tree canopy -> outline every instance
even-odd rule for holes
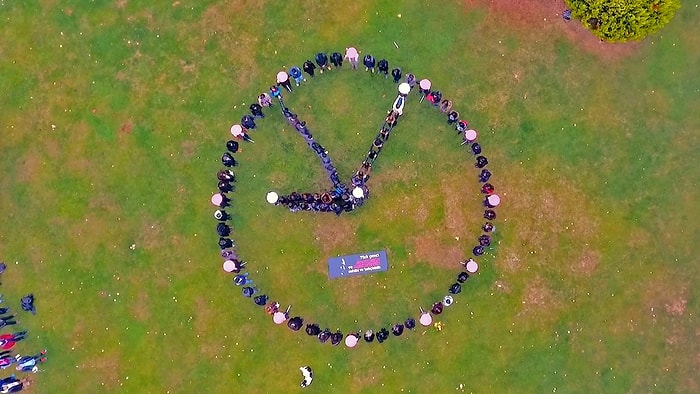
[[[578,19],[597,36],[608,41],[622,41],[639,40],[650,34],[657,32],[671,20],[675,12],[681,5],[680,0],[565,0],[572,11],[572,15]]]

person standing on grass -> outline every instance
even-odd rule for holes
[[[337,68],[341,68],[343,63],[343,56],[338,52],[333,52],[330,57],[331,64],[332,64]]]
[[[375,58],[370,54],[366,54],[363,59],[363,63],[366,68],[366,71],[372,70],[371,71],[373,74],[375,71]]]
[[[385,59],[381,59],[378,63],[378,73],[384,73],[385,75],[385,79],[388,78],[389,66],[389,64],[387,60]]]
[[[264,118],[264,115],[262,111],[262,107],[261,105],[257,103],[252,103],[249,108],[252,115],[256,118]]]
[[[4,316],[0,317],[0,328],[2,328],[8,325],[14,325],[18,323],[16,320],[14,320],[15,315],[11,315],[9,316]]]
[[[399,68],[394,68],[391,72],[391,74],[393,78],[394,83],[399,83],[400,80],[402,76],[402,70]]]
[[[316,64],[317,62],[319,69],[319,71],[322,75],[324,68],[330,71],[332,69],[331,68],[328,63],[328,58],[325,52],[320,52],[316,54],[315,58]]]
[[[272,107],[272,103],[270,95],[267,93],[263,93],[259,95],[258,100],[259,105],[263,107]]]
[[[316,66],[314,63],[309,60],[308,60],[303,63],[303,70],[312,77],[314,77]]]
[[[348,47],[350,48],[346,48],[346,53],[344,58],[348,60],[350,62],[351,66],[352,69],[356,70],[358,69],[359,57],[359,53],[356,48],[352,47]]]
[[[244,115],[241,119],[241,126],[246,129],[251,130],[256,128],[256,125],[253,117],[249,115]]]
[[[459,112],[455,111],[452,111],[448,114],[447,119],[447,124],[450,125],[451,125],[458,121],[460,116]]]
[[[302,73],[300,68],[296,66],[294,66],[290,68],[290,75],[295,81],[296,86],[300,86],[301,83],[305,81],[305,79]]]
[[[412,90],[415,85],[416,85],[417,81],[415,75],[411,73],[407,73],[409,74],[406,74],[406,84],[407,82]]]

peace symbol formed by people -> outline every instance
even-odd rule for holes
[[[293,331],[303,330],[321,343],[337,345],[344,341],[346,347],[355,347],[360,341],[381,343],[390,338],[416,329],[417,324],[442,330],[442,324],[434,319],[455,301],[453,297],[461,293],[463,285],[479,270],[479,257],[490,251],[496,216],[495,209],[501,202],[491,181],[492,174],[488,167],[489,161],[482,151],[477,132],[457,110],[458,104],[443,96],[442,92],[434,87],[429,78],[419,78],[413,73],[403,71],[401,67],[390,67],[388,59],[377,59],[370,54],[362,55],[355,47],[347,47],[344,54],[319,52],[312,59],[305,60],[300,67],[294,66],[278,72],[275,83],[257,97],[238,123],[229,128],[233,138],[226,142],[226,150],[220,159],[224,168],[217,172],[218,190],[210,199],[217,208],[214,213],[224,271],[233,276],[233,284],[240,288],[243,297],[251,300],[278,325],[286,324]],[[229,222],[233,211],[227,211],[231,200],[230,194],[235,192],[236,174],[233,168],[245,170],[245,166],[240,166],[236,156],[242,144],[255,144],[254,134],[259,122],[264,121],[266,111],[279,110],[286,121],[317,156],[329,182],[326,190],[293,190],[285,193],[270,191],[264,196],[272,209],[286,209],[293,213],[301,211],[339,215],[350,212],[361,207],[371,196],[370,189],[373,166],[384,150],[391,149],[392,132],[401,126],[400,121],[409,100],[417,100],[419,105],[444,114],[444,119],[455,131],[455,143],[463,146],[475,165],[474,182],[478,184],[484,196],[483,223],[469,257],[455,265],[455,277],[453,282],[446,285],[446,295],[441,299],[427,301],[427,311],[418,305],[416,318],[408,315],[405,320],[388,322],[383,326],[374,329],[333,331],[318,323],[309,321],[300,315],[290,316],[290,307],[284,309],[281,302],[273,298],[270,292],[263,292],[254,281],[246,261],[238,254]],[[357,169],[349,180],[341,179],[328,150],[312,133],[313,126],[309,125],[285,103],[284,96],[288,94],[301,94],[302,86],[324,73],[331,74],[339,72],[362,72],[363,67],[365,73],[375,78],[385,78],[387,84],[397,84],[397,95],[387,106],[386,115],[373,140],[369,141],[367,153],[358,160]]]

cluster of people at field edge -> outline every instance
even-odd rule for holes
[[[17,343],[27,339],[27,330],[22,331],[8,332],[0,334],[0,369],[4,370],[9,368],[14,367],[17,372],[27,372],[38,373],[40,364],[46,361],[46,350],[26,356],[13,352]],[[31,385],[32,381],[27,377],[18,378],[14,373],[9,376],[0,379],[0,394],[19,392]],[[10,307],[0,307],[0,329],[15,325],[19,323],[15,314],[10,314]],[[36,314],[36,309],[34,305],[34,298],[33,294],[29,294],[20,300],[21,309],[32,314]],[[0,274],[5,271],[6,267],[4,263],[0,262]],[[0,294],[0,303],[3,303],[3,298]]]
[[[277,203],[286,206],[293,211],[304,210],[340,212],[354,209],[365,196],[355,198],[345,184],[341,182],[325,148],[314,140],[305,123],[284,106],[281,88],[293,92],[289,76],[299,87],[306,79],[301,70],[313,78],[318,68],[319,73],[332,70],[331,66],[341,68],[344,60],[348,60],[352,69],[358,70],[359,52],[353,47],[346,49],[345,57],[334,51],[329,58],[325,53],[318,53],[315,57],[316,63],[306,60],[301,69],[295,66],[291,67],[289,73],[282,71],[277,74],[277,84],[270,87],[269,91],[260,94],[256,103],[250,105],[250,114],[243,115],[240,125],[233,125],[231,132],[237,140],[229,140],[226,144],[227,150],[222,157],[222,164],[228,168],[238,164],[233,156],[239,149],[239,140],[253,142],[247,132],[256,128],[255,119],[264,118],[263,109],[273,107],[272,97],[277,99],[287,120],[320,158],[334,189],[325,193],[294,193],[280,198]],[[489,182],[492,174],[487,168],[488,160],[482,153],[482,147],[477,141],[477,134],[453,107],[452,101],[444,98],[439,90],[432,90],[430,80],[424,79],[419,81],[413,74],[407,73],[405,81],[412,90],[417,86],[421,102],[425,101],[445,114],[447,123],[455,126],[457,135],[462,135],[462,142],[475,157],[474,166],[479,170],[478,177],[485,200],[483,231],[471,253],[476,257],[482,256],[491,244],[491,234],[496,230],[492,222],[496,217],[495,208],[500,201],[494,193],[496,188]],[[289,317],[289,308],[282,312],[279,302],[272,301],[255,286],[248,272],[242,272],[247,264],[237,256],[236,246],[230,236],[231,228],[226,222],[231,217],[224,209],[231,201],[225,194],[234,191],[235,173],[229,168],[218,171],[218,190],[224,197],[213,217],[219,221],[216,225],[222,257],[226,262],[232,262],[233,281],[236,286],[242,287],[242,294],[271,315],[281,315],[291,330],[298,331],[303,328],[304,319],[299,316]],[[401,336],[405,329],[414,330],[417,322],[412,316],[377,330],[358,330],[345,335],[339,330],[333,332],[328,328],[322,329],[318,323],[306,323],[305,333],[318,338],[318,342],[338,345],[346,337],[362,338],[367,342],[383,342],[392,335]],[[366,185],[370,175],[372,165],[381,151],[402,112],[392,107],[361,166],[352,177],[351,185],[368,192]],[[449,295],[432,304],[429,314],[438,315],[453,302],[452,296],[461,292],[461,287],[469,277],[469,272],[461,271],[448,289]],[[368,54],[363,59],[365,71],[384,75],[388,80],[389,64],[385,58],[376,62],[374,57]],[[398,67],[390,70],[394,84],[402,81],[402,70]],[[460,263],[466,267],[475,260],[471,259]]]

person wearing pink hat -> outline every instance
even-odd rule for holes
[[[352,69],[356,70],[358,69],[359,59],[359,53],[356,48],[352,47],[348,47],[350,48],[346,48],[346,53],[344,57],[346,59],[350,62]]]

